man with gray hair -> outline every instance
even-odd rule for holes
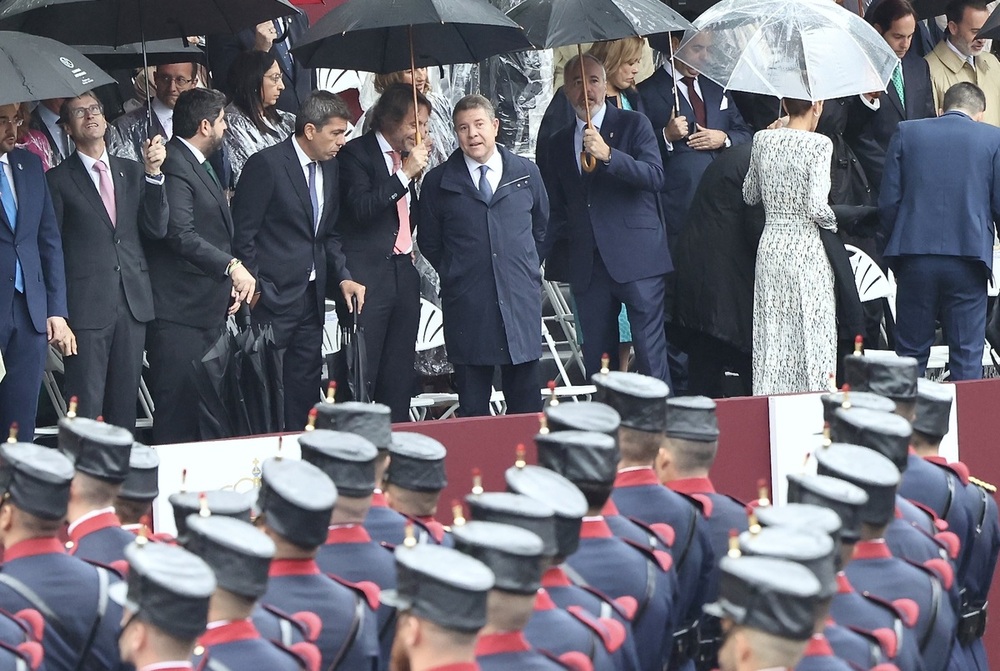
[[[499,123],[491,103],[481,95],[469,95],[457,102],[452,117],[460,148],[443,164],[430,171],[424,179],[418,209],[421,251],[439,273],[445,336],[449,358],[454,367],[462,416],[488,415],[495,367],[499,366],[508,414],[541,411],[541,401],[538,362],[541,355],[541,281],[539,248],[543,242],[550,206],[537,166],[496,143]]]
[[[319,393],[322,362],[321,352],[326,296],[338,290],[349,306],[356,297],[359,312],[364,303],[365,287],[351,279],[334,225],[339,211],[339,169],[335,158],[346,141],[349,113],[347,106],[336,94],[315,90],[302,104],[297,115],[295,134],[283,142],[254,154],[246,163],[232,203],[235,252],[258,280],[258,292],[250,302],[253,324],[272,326],[277,347],[284,350],[282,377],[284,385],[284,428],[291,430],[303,427]]]
[[[980,379],[986,324],[987,286],[992,270],[995,221],[1000,214],[1000,129],[981,122],[988,103],[982,90],[973,83],[961,82],[950,87],[944,95],[945,112],[941,117],[901,122],[888,147],[879,201],[880,217],[885,248],[882,254],[897,278],[896,353],[916,358],[922,376],[935,338],[936,322],[940,320],[949,349],[950,380]]]
[[[548,154],[552,169],[546,185],[551,201],[550,219],[542,256],[549,263],[563,264],[576,302],[578,325],[582,328],[584,361],[588,376],[600,371],[604,352],[611,355],[610,369],[618,369],[618,315],[623,304],[627,306],[638,372],[670,383],[664,325],[665,276],[672,268],[664,224],[659,215],[658,196],[665,177],[652,125],[644,115],[614,107],[606,103],[606,74],[600,61],[585,54],[566,63],[564,89],[577,115],[572,124],[553,134]]]

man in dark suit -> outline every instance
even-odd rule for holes
[[[566,268],[583,334],[583,354],[588,376],[600,371],[602,354],[610,354],[612,370],[618,369],[618,314],[625,303],[632,331],[638,371],[670,383],[664,325],[664,275],[673,269],[666,236],[656,197],[663,185],[663,170],[652,127],[646,117],[638,113],[620,110],[606,103],[606,76],[601,62],[584,54],[585,82],[581,77],[579,60],[567,62],[565,89],[578,117],[552,137],[549,153],[552,167],[546,186],[551,200],[549,224],[541,254],[548,264],[549,253]],[[581,150],[589,153],[598,163],[594,172],[581,172]],[[587,128],[584,121],[589,106],[594,128]]]
[[[856,137],[851,140],[856,155],[861,163],[876,198],[881,182],[886,149],[893,134],[901,121],[935,117],[935,113],[929,69],[926,60],[909,51],[916,29],[916,13],[909,0],[882,0],[869,14],[868,19],[901,60],[885,93],[881,96],[879,107],[874,113],[860,110],[868,119]],[[865,105],[860,99],[855,99],[854,106]]]
[[[233,95],[229,83],[229,73],[238,54],[249,50],[266,51],[274,55],[282,71],[284,88],[275,106],[294,115],[316,85],[315,70],[302,67],[290,51],[309,26],[308,17],[300,11],[296,14],[261,23],[254,28],[243,30],[231,35],[209,35],[206,40],[206,54],[212,74],[214,86],[228,95]]]
[[[137,397],[142,366],[146,326],[153,318],[153,300],[142,239],[156,240],[166,236],[168,212],[160,167],[167,153],[158,136],[145,143],[145,164],[109,156],[104,139],[107,128],[102,106],[91,93],[64,100],[61,116],[77,150],[47,175],[57,222],[61,229],[67,278],[67,302],[77,342],[77,354],[65,358],[65,395],[78,397],[77,414],[88,418],[103,416],[108,423],[134,431]]]
[[[67,326],[66,285],[61,241],[40,159],[28,151],[15,148],[17,126],[21,123],[17,116],[17,104],[0,106],[0,248],[0,348],[7,373],[0,383],[0,425],[5,431],[13,421],[19,424],[22,438],[33,439],[38,398],[47,352],[47,342],[54,343],[66,353],[72,352],[72,334]]]
[[[721,86],[700,75],[696,67],[675,58],[676,71],[671,70],[669,61],[638,86],[648,117],[655,129],[664,170],[664,182],[660,197],[669,235],[673,238],[680,233],[686,222],[687,212],[702,174],[724,148],[749,142],[753,136],[731,96]],[[698,63],[703,59],[711,38],[706,35],[698,35],[685,46],[684,52],[687,62]],[[676,86],[681,109],[676,110],[673,92]],[[671,36],[674,48],[679,46],[680,36]]]
[[[255,279],[232,253],[233,226],[229,205],[207,157],[220,147],[226,124],[224,116],[225,95],[212,89],[192,89],[181,94],[174,109],[174,138],[168,143],[167,156],[162,166],[170,212],[166,239],[147,246],[156,318],[148,329],[147,346],[150,369],[150,389],[155,403],[153,441],[158,444],[198,440],[199,436],[193,361],[199,359],[220,334],[228,312],[233,313],[254,293]]]
[[[71,154],[74,148],[71,140],[60,122],[60,109],[64,98],[53,98],[51,99],[41,100],[32,112],[29,122],[29,127],[44,134],[48,141],[54,167]]]
[[[419,324],[419,277],[412,259],[413,222],[410,213],[417,201],[413,182],[427,166],[430,140],[426,132],[431,103],[421,94],[417,93],[417,112],[414,111],[413,92],[409,85],[398,84],[386,89],[372,111],[371,131],[345,146],[338,157],[340,168],[340,186],[344,207],[336,224],[351,277],[368,288],[366,308],[357,322],[365,331],[368,358],[367,383],[373,400],[390,406],[392,422],[408,421],[410,399],[414,390],[415,343]],[[422,142],[417,143],[417,126],[414,122],[415,113]]]
[[[282,363],[284,386],[284,427],[297,430],[306,424],[308,412],[319,398],[322,361],[321,353],[327,288],[338,286],[349,307],[353,296],[358,298],[359,309],[363,305],[365,288],[350,278],[339,241],[333,231],[339,208],[339,170],[334,158],[346,142],[349,109],[337,95],[320,90],[308,96],[296,115],[296,135],[249,158],[233,199],[234,250],[258,280],[259,298],[251,307],[254,324],[272,324],[276,346],[285,350]]]
[[[149,107],[143,105],[115,120],[108,133],[108,152],[115,156],[141,161],[145,151],[145,143],[150,138],[149,125],[152,121],[153,136],[160,135],[165,143],[173,137],[172,114],[180,93],[198,86],[198,64],[182,62],[156,65],[153,76],[153,83],[155,87],[155,96],[151,98]]]
[[[500,367],[504,397],[509,414],[541,411],[541,401],[538,363],[541,353],[541,279],[538,247],[542,244],[548,219],[548,199],[537,167],[495,143],[500,124],[488,99],[472,94],[458,102],[452,115],[460,147],[447,162],[431,171],[423,181],[419,212],[421,250],[441,276],[443,318],[449,359],[455,368],[462,416],[488,415],[495,367]]]
[[[982,90],[968,81],[953,85],[945,94],[945,114],[938,118],[902,122],[888,147],[879,202],[881,226],[887,241],[883,254],[897,278],[896,353],[917,358],[922,375],[935,334],[936,321],[940,319],[949,349],[949,365],[952,381],[981,378],[986,319],[987,285],[993,263],[994,222],[1000,214],[1000,130],[980,122],[987,103]]]

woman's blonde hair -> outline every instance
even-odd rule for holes
[[[386,74],[376,74],[373,81],[373,85],[376,92],[380,94],[385,92],[391,85],[404,82],[404,76],[410,73],[409,69]],[[429,80],[425,79],[425,84],[424,89],[420,93],[427,93],[430,87]]]
[[[588,53],[602,62],[606,72],[610,74],[626,63],[640,60],[645,44],[645,38],[632,36],[624,39],[594,43]]]

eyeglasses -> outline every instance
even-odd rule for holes
[[[16,118],[4,117],[0,117],[0,127],[10,125],[15,128],[21,127],[25,121],[21,118],[15,117]]]
[[[193,84],[197,80],[192,78],[191,79],[183,77],[172,77],[165,75],[155,74],[154,78],[156,82],[165,85],[175,84],[179,88],[184,88]]]
[[[96,103],[86,107],[79,107],[68,110],[70,118],[79,119],[84,118],[88,113],[92,116],[99,116],[103,115],[103,109],[101,105]]]
[[[273,83],[278,84],[282,79],[282,73],[277,73],[272,75],[265,75],[264,79],[269,79]]]

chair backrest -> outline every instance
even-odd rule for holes
[[[445,344],[442,312],[439,307],[421,297],[419,324],[415,350],[419,352],[426,351]]]
[[[851,245],[844,245],[848,252],[856,286],[861,302],[866,302],[883,298],[894,299],[894,288],[887,277],[870,256],[858,248]]]

